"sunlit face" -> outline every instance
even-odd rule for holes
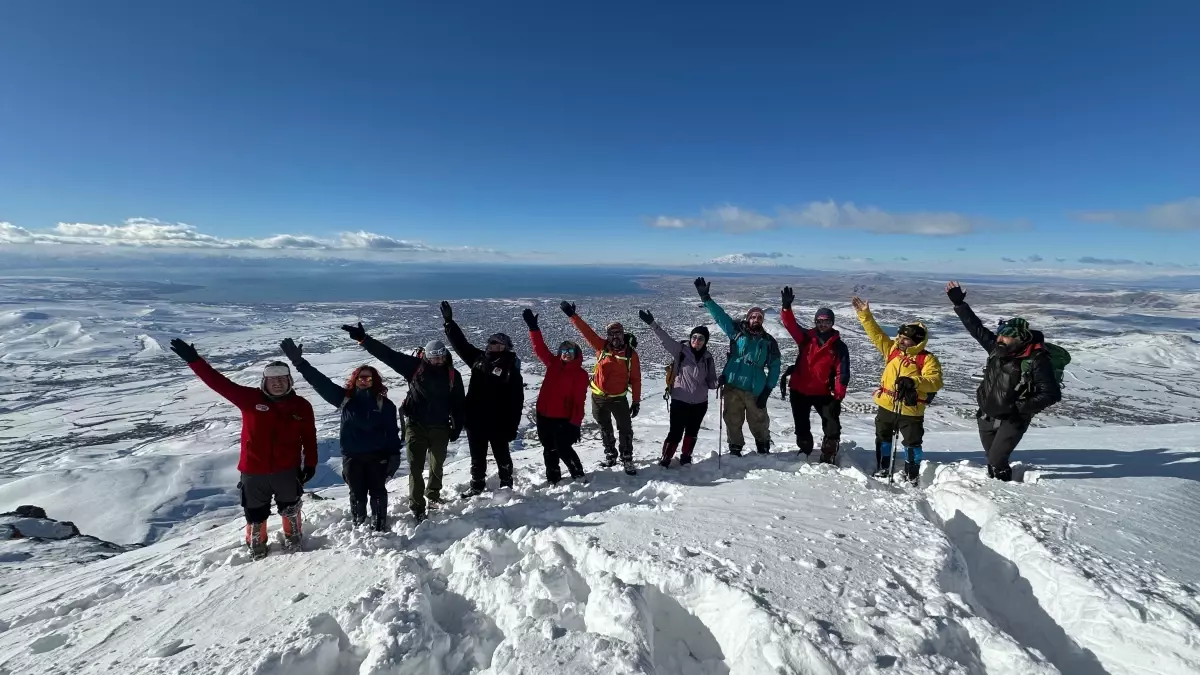
[[[374,380],[374,375],[369,371],[362,371],[357,376],[355,382],[356,389],[369,389],[372,387]]]
[[[897,338],[896,344],[898,348],[905,351],[917,345],[916,343],[912,338],[902,335]]]
[[[1009,348],[1013,347],[1019,344],[1019,338],[1015,336],[1000,335],[996,338],[998,343],[1005,346]]]
[[[695,333],[690,336],[690,343],[691,347],[698,350],[704,347],[706,343],[706,340],[703,334],[699,333]]]
[[[826,318],[821,318],[819,319],[815,319],[815,327],[820,332],[827,332],[833,329],[834,324],[834,320]]]
[[[272,396],[281,396],[286,394],[290,388],[290,378],[286,376],[265,377],[264,387],[268,394]]]
[[[621,331],[611,331],[607,333],[607,337],[610,344],[617,348],[624,346],[624,333]]]
[[[574,348],[570,347],[562,347],[559,351],[559,355],[560,359],[564,362],[569,362],[574,360],[575,356],[575,352]]]
[[[750,327],[756,329],[762,326],[764,319],[764,315],[759,312],[752,312],[747,317],[747,321]]]

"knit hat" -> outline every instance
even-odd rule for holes
[[[746,318],[748,319],[750,315],[756,312],[761,315],[765,318],[765,314],[764,310],[760,307],[755,306],[749,309],[746,313]]]
[[[834,313],[830,308],[822,307],[817,310],[814,316],[814,321],[818,321],[824,319],[834,322],[835,318]]]
[[[623,325],[619,322],[613,322],[608,324],[606,328],[606,332],[610,333],[616,332],[625,333]]]
[[[497,342],[504,345],[506,349],[510,351],[513,350],[513,343],[510,337],[504,333],[501,332],[490,335],[488,339],[489,344],[493,342]]]
[[[448,352],[444,344],[439,340],[430,340],[425,346],[423,351],[425,358],[432,358],[446,356]]]
[[[1014,337],[1023,342],[1029,342],[1032,336],[1028,322],[1024,318],[1016,317],[1003,322],[999,332],[999,336]]]
[[[280,377],[287,377],[288,381],[288,390],[282,395],[287,395],[293,391],[294,383],[289,366],[285,363],[281,361],[273,361],[264,368],[263,375],[260,385],[261,391],[269,396],[271,396],[266,387],[266,382],[267,378]]]
[[[927,336],[927,331],[923,326],[914,323],[901,326],[898,332],[898,336],[904,336],[909,338],[915,343],[919,344],[925,340]]]
[[[710,338],[709,329],[705,326],[698,326],[689,333],[689,341],[691,336],[696,334],[700,334],[704,337],[706,344]]]

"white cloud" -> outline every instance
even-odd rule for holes
[[[0,244],[68,245],[149,249],[221,250],[228,251],[316,251],[345,252],[356,251],[401,254],[481,254],[505,257],[496,251],[469,247],[439,247],[364,231],[342,232],[331,238],[323,238],[306,235],[282,234],[264,238],[228,239],[202,233],[193,226],[182,223],[170,223],[148,218],[130,218],[120,225],[101,225],[82,223],[60,223],[52,229],[43,231],[30,230],[5,222],[0,222]]]
[[[661,215],[653,221],[653,226],[663,228],[684,228],[717,229],[733,233],[753,232],[788,226],[859,230],[882,234],[912,234],[930,236],[948,236],[966,234],[992,224],[987,220],[953,212],[928,212],[892,213],[873,206],[861,208],[850,202],[839,204],[831,200],[823,202],[813,202],[797,207],[779,209],[774,217],[728,204],[704,210],[696,219]]]
[[[1168,230],[1191,230],[1200,229],[1200,197],[1191,197],[1179,201],[1149,206],[1141,211],[1123,211],[1089,212],[1077,214],[1076,219],[1089,222],[1108,222],[1132,228]]]

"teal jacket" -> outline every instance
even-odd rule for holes
[[[781,367],[781,354],[777,343],[774,338],[764,331],[755,336],[745,329],[745,322],[732,319],[716,302],[710,299],[703,304],[721,329],[730,338],[730,350],[722,375],[722,381],[728,386],[749,392],[757,396],[764,391],[771,391],[777,386]]]

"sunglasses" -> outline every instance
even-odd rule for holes
[[[823,318],[815,319],[815,323],[820,324],[827,324],[831,325],[834,323],[834,319]]]
[[[356,379],[360,381],[373,381],[373,375],[368,373],[359,374]]]
[[[707,338],[701,334],[698,333],[690,335],[690,339],[693,341],[699,340],[702,341],[706,341]]]

